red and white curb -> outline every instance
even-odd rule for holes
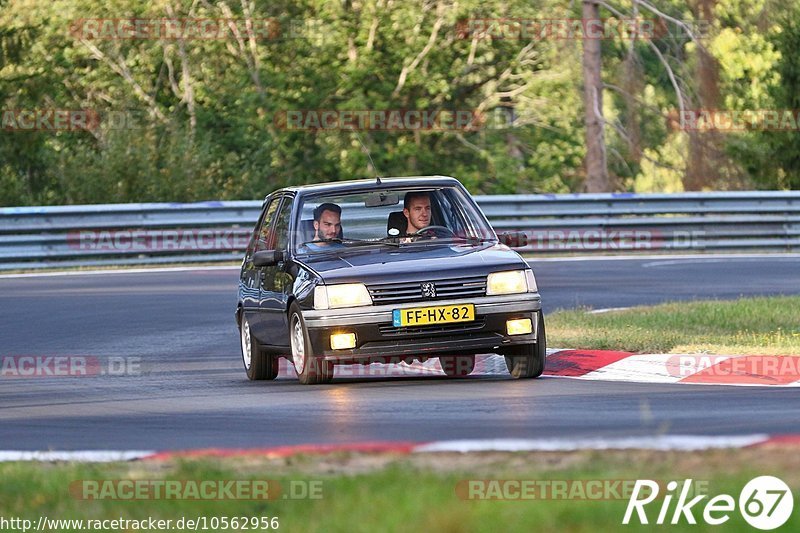
[[[484,452],[522,452],[526,451],[565,452],[584,450],[626,450],[633,449],[663,451],[695,451],[721,449],[736,449],[767,446],[800,446],[800,434],[771,436],[766,434],[724,436],[664,435],[611,438],[474,439],[422,442],[371,442],[336,444],[315,444],[239,449],[218,448],[170,451],[124,451],[102,450],[66,451],[0,451],[0,461],[81,462],[98,463],[141,460],[164,460],[201,458],[223,458],[253,456],[276,458],[305,454],[317,455],[335,453],[367,453],[400,454],[444,452],[459,453]]]
[[[795,387],[800,386],[800,357],[788,356],[732,356],[701,354],[638,354],[630,352],[603,350],[576,350],[550,349],[548,353],[544,375],[589,380],[653,383]],[[422,363],[384,363],[335,365],[334,379],[363,378],[445,376],[438,359],[434,358]],[[477,376],[508,375],[504,357],[492,354],[477,355],[473,375]],[[286,359],[280,359],[279,379],[297,379],[292,363]]]
[[[656,383],[671,383],[717,385],[800,387],[800,356],[736,356],[701,354],[639,354],[628,352],[600,350],[561,350],[548,355],[545,375],[593,380]]]

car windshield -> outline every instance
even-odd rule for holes
[[[483,215],[475,206],[474,202],[458,187],[388,188],[344,194],[340,193],[306,197],[299,209],[299,218],[296,222],[295,250],[299,253],[335,252],[364,246],[392,246],[397,247],[466,244],[470,245],[496,241],[496,236]]]

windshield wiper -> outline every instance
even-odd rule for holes
[[[453,236],[430,238],[420,238],[417,236],[410,235],[405,237],[412,239],[404,244],[439,244],[452,243],[454,242],[460,244],[464,243],[469,244],[481,244],[489,242],[497,242],[497,239],[482,237],[473,237]]]
[[[306,244],[313,243],[329,243],[331,242],[348,245],[349,244],[359,245],[384,244],[392,246],[399,246],[399,244],[390,242],[386,242],[382,239],[378,240],[352,239],[331,238],[329,239],[318,239],[302,243],[301,246]]]
[[[399,239],[401,239],[401,236],[386,236],[388,237],[383,237],[378,240],[373,242],[377,242],[391,246],[398,247],[400,246]]]
[[[301,243],[300,247],[301,246],[309,244],[326,243],[334,242],[339,244],[343,243],[343,240],[339,238],[331,238],[329,239],[317,239]]]
[[[399,244],[392,242],[385,241],[382,239],[375,240],[357,239],[344,239],[343,242],[349,244],[367,245],[374,244],[383,244],[393,246],[399,246]]]

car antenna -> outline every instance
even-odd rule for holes
[[[357,130],[353,129],[353,133],[355,133],[357,139],[366,153],[371,164],[377,174],[378,170],[371,156],[370,152],[366,146],[363,142]],[[377,184],[381,185],[380,175],[376,175],[376,180]]]

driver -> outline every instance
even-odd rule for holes
[[[404,206],[403,213],[408,221],[406,233],[408,235],[415,233],[431,224],[431,202],[429,192],[407,192],[404,198]]]

